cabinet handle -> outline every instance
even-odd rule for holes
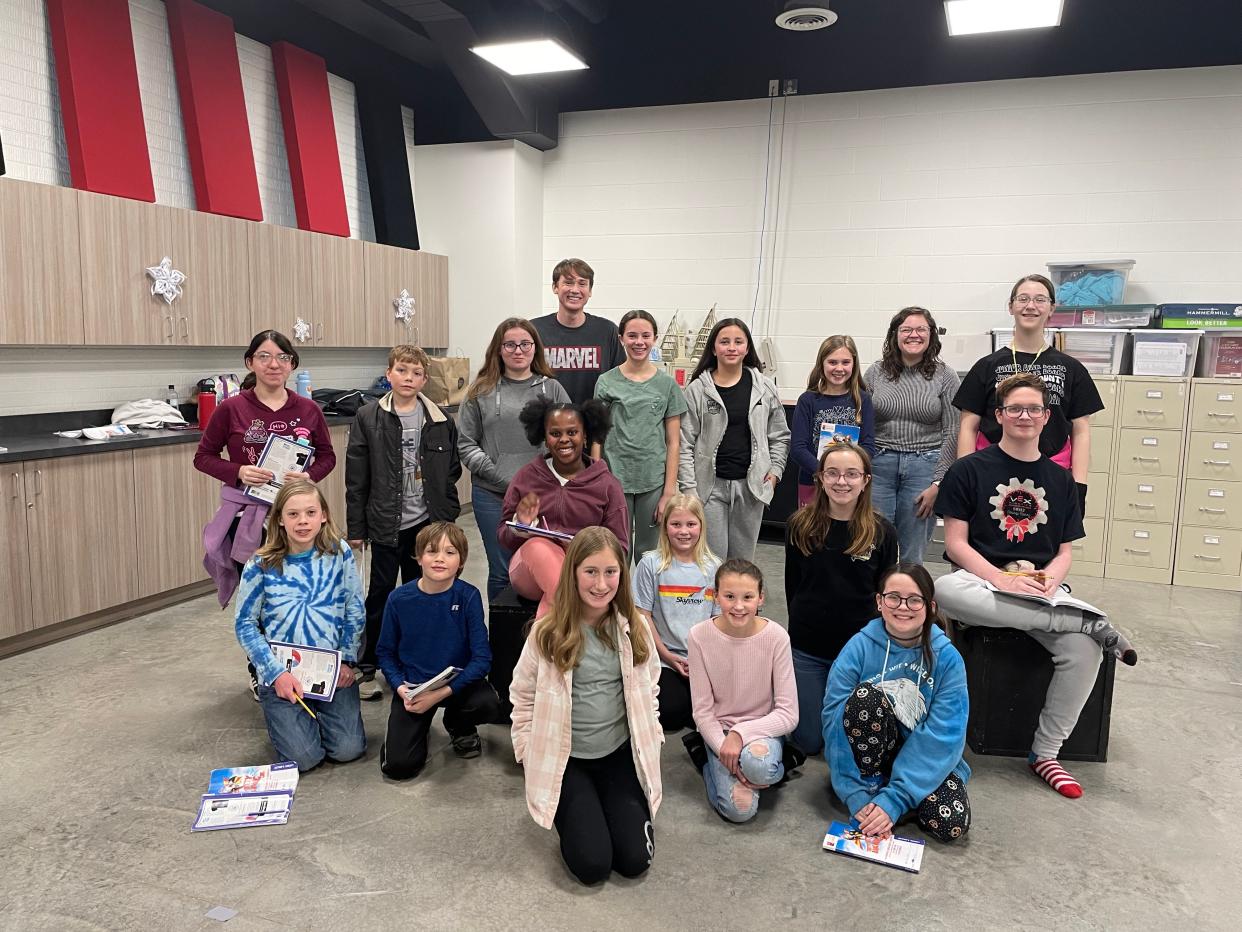
[[[1215,514],[1226,514],[1226,509],[1222,509],[1203,507],[1202,506],[1197,509],[1202,513]]]
[[[1222,558],[1214,555],[1194,553],[1193,555],[1195,559],[1220,562]]]
[[[1124,552],[1137,555],[1150,555],[1151,551],[1148,549],[1135,549],[1127,547],[1128,548],[1123,548]]]
[[[183,315],[179,318],[183,325],[184,341],[187,345],[190,341],[189,318]]]
[[[1158,506],[1148,503],[1132,502],[1127,503],[1132,507],[1138,509],[1154,509]]]
[[[1147,416],[1162,416],[1165,412],[1161,409],[1136,409],[1136,413]]]
[[[164,342],[171,343],[175,342],[175,321],[172,315],[167,315],[161,318],[168,322],[168,331],[166,337],[164,337]]]
[[[1208,417],[1220,418],[1224,419],[1231,418],[1236,418],[1236,412],[1216,412],[1210,411],[1206,413]]]
[[[37,496],[42,494],[42,479],[41,481],[42,474],[41,469],[35,469],[35,495]]]
[[[1231,460],[1223,460],[1205,459],[1201,462],[1206,465],[1227,467],[1232,465]]]
[[[316,331],[316,335],[315,344],[322,344],[323,340],[323,327],[322,323],[316,323],[315,326]]]
[[[11,497],[15,501],[20,500],[22,488],[21,483],[21,474],[18,472],[14,472],[10,475],[13,481],[13,493]]]
[[[1160,461],[1158,457],[1147,457],[1135,456],[1131,458],[1135,461],[1142,462],[1159,463]]]

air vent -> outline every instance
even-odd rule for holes
[[[793,31],[812,31],[829,27],[837,21],[838,16],[825,5],[800,6],[797,0],[793,2],[784,4],[774,21],[782,29]]]

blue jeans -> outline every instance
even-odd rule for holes
[[[896,526],[901,561],[923,564],[927,544],[935,527],[935,515],[920,519],[915,513],[915,500],[931,484],[940,451],[906,452],[879,450],[872,461],[873,474],[872,495],[873,507]]]
[[[500,545],[497,530],[502,518],[503,497],[492,491],[482,488],[477,484],[472,483],[472,508],[488,561],[487,593],[489,602],[502,592],[509,584],[509,575],[508,568],[513,554]]]
[[[791,740],[809,756],[818,755],[823,749],[822,719],[827,681],[831,662],[793,648],[792,655],[799,710],[799,723],[790,736]]]
[[[707,748],[707,762],[702,771],[709,804],[727,820],[737,823],[748,821],[758,812],[759,793],[740,783],[721,762],[716,754]],[[780,781],[784,774],[783,759],[783,738],[756,738],[743,748],[739,758],[739,768],[747,780],[757,786],[770,786]],[[763,753],[755,753],[756,748],[762,749]]]
[[[282,700],[271,686],[259,685],[259,697],[270,738],[280,760],[296,761],[299,771],[305,772],[319,765],[326,758],[341,763],[359,758],[365,753],[366,740],[360,709],[359,690],[356,684],[346,688],[338,688],[331,702],[306,701],[318,719],[312,719],[300,705]]]

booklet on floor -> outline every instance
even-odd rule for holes
[[[340,650],[311,647],[282,642],[269,642],[271,648],[281,666],[298,680],[302,687],[305,700],[331,701],[335,693],[341,666],[341,655]]]
[[[411,698],[425,692],[442,687],[450,682],[461,672],[462,668],[449,665],[442,671],[421,684],[403,683],[402,685],[410,687],[409,697]]]
[[[296,762],[286,761],[270,765],[221,768],[211,771],[208,792],[201,797],[199,809],[191,831],[206,831],[287,823],[299,776]]]
[[[823,849],[848,856],[878,863],[912,873],[920,872],[925,843],[921,840],[897,836],[892,836],[882,839],[876,836],[867,836],[858,831],[855,822],[848,824],[835,821],[829,826],[823,842]]]

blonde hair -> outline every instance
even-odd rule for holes
[[[328,504],[320,488],[314,482],[299,479],[286,482],[280,489],[269,512],[264,543],[256,550],[254,555],[262,569],[282,569],[283,562],[290,552],[288,536],[281,522],[282,511],[291,498],[297,495],[314,494],[317,498],[325,521],[311,545],[320,553],[335,554],[340,551],[342,536],[340,531],[332,521]]]
[[[830,503],[821,478],[827,457],[839,452],[853,453],[860,461],[867,481],[861,490],[848,523],[850,542],[845,552],[849,556],[866,558],[879,542],[881,525],[872,505],[872,470],[870,458],[865,449],[851,441],[835,441],[827,446],[819,461],[819,468],[814,475],[815,493],[812,501],[799,509],[788,519],[790,542],[806,557],[824,545],[831,526]]]
[[[851,375],[846,385],[847,391],[851,395],[860,423],[862,415],[862,392],[864,387],[860,370],[859,356],[854,340],[849,335],[834,335],[825,339],[821,344],[813,367],[808,376],[807,390],[821,394],[826,393],[829,386],[823,370],[824,360],[836,349],[845,348],[850,352],[853,362]]]
[[[569,546],[549,613],[535,621],[530,636],[541,654],[562,672],[568,671],[579,664],[585,645],[582,617],[586,611],[578,590],[576,572],[585,560],[602,551],[610,551],[617,560],[620,570],[617,590],[612,602],[611,611],[596,629],[600,638],[610,649],[617,650],[620,636],[620,621],[623,617],[629,624],[629,636],[635,666],[646,662],[652,650],[646,634],[647,627],[635,607],[631,588],[628,558],[615,535],[605,527],[589,526],[578,532]]]
[[[673,496],[666,502],[663,514],[657,550],[659,557],[658,571],[662,572],[669,568],[674,559],[674,552],[668,534],[668,523],[674,510],[684,510],[697,518],[700,524],[700,536],[692,551],[693,562],[706,574],[709,563],[718,562],[718,557],[710,550],[707,540],[705,513],[701,501],[695,496],[680,493]]]
[[[424,374],[429,374],[430,364],[429,356],[422,348],[409,344],[400,344],[395,346],[389,351],[387,368],[391,370],[398,362],[423,366]]]

